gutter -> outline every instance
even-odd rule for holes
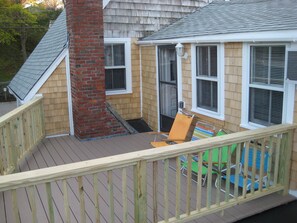
[[[144,46],[149,46],[161,44],[167,44],[188,43],[192,43],[196,44],[203,43],[210,43],[241,42],[297,42],[297,30],[279,30],[277,31],[267,31],[257,32],[235,33],[223,34],[207,35],[187,37],[175,38],[166,39],[146,40],[139,40],[137,44]]]

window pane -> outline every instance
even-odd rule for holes
[[[267,90],[260,89],[250,88],[250,104],[249,109],[250,107],[250,113],[249,111],[250,116],[249,121],[260,124],[264,125],[268,125],[267,124],[269,120],[269,91]]]
[[[283,101],[283,92],[280,92],[272,91],[271,109],[271,123],[274,124],[280,124],[282,123],[282,119]]]
[[[112,57],[112,45],[106,45],[105,43],[104,47],[105,61],[105,66],[113,66]]]
[[[197,47],[197,59],[198,57],[197,64],[197,75],[204,76],[208,76],[208,47]]]
[[[211,46],[210,49],[210,76],[215,76],[216,78],[217,74],[217,47],[215,46]]]
[[[197,105],[198,107],[214,111],[217,111],[217,82],[201,80],[197,80]]]
[[[250,110],[249,115],[250,113],[249,121],[259,124],[267,126],[274,124],[279,124],[282,122],[282,118],[283,96],[283,92],[279,92],[261,89],[250,88]]]
[[[276,47],[271,47],[271,78],[270,83],[272,84],[283,85],[284,81],[284,75],[285,57],[285,47],[283,46],[274,46]]]
[[[107,69],[106,72],[106,76],[105,80],[106,86],[106,90],[113,90],[126,89],[126,86],[125,69]]]
[[[159,52],[158,57],[159,57],[158,61],[159,65],[159,73],[160,81],[172,83],[176,83],[177,75],[177,70],[176,53],[175,48],[172,48],[172,46],[164,46],[159,48]]]
[[[114,62],[114,66],[124,66],[125,64],[125,53],[124,44],[114,44],[113,46]]]
[[[251,49],[251,68],[250,66],[251,72],[251,78],[250,82],[253,83],[261,83],[268,84],[268,76],[269,56],[269,47],[257,46],[252,46]]]

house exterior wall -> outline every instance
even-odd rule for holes
[[[107,102],[109,102],[116,110],[121,116],[123,118],[126,120],[142,118],[141,117],[140,93],[140,62],[139,47],[136,43],[136,39],[132,39],[131,42],[131,62],[132,70],[131,68],[132,76],[132,93],[116,95],[107,95]]]
[[[70,133],[69,122],[68,103],[67,90],[66,71],[65,58],[55,70],[38,92],[38,94],[43,94],[44,100],[45,129],[45,131],[47,136],[51,135],[66,134]]]
[[[142,94],[143,100],[142,98],[143,109],[142,107],[143,113],[143,118],[152,129],[157,130],[158,128],[158,109],[157,86],[156,71],[157,73],[156,62],[156,51],[155,46],[142,46],[141,49],[141,55],[142,61],[141,65],[142,69]]]

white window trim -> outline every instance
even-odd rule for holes
[[[286,80],[287,72],[287,68],[288,48],[289,44],[285,43],[263,43],[259,44],[249,43],[243,43],[242,58],[243,58],[242,73],[242,103],[241,122],[240,126],[247,129],[254,129],[266,127],[262,125],[250,122],[248,117],[249,115],[249,90],[250,86],[249,82],[250,68],[250,46],[259,46],[263,45],[264,46],[283,45],[286,47],[285,52],[285,67],[284,71],[285,73],[283,90],[284,94],[283,99],[283,111],[282,123],[286,123],[291,124],[293,123],[294,112],[295,90],[295,85],[289,81]],[[273,89],[273,87],[269,87],[269,89]],[[262,87],[265,89],[265,86]],[[280,88],[276,88],[276,90]]]
[[[191,47],[191,55],[192,55],[191,59],[192,81],[192,109],[191,111],[196,113],[220,120],[224,120],[224,94],[225,96],[224,89],[224,43],[216,44],[210,43],[212,44],[192,44]],[[217,73],[218,93],[218,111],[216,112],[201,108],[197,108],[197,91],[196,70],[196,47],[199,46],[217,46],[217,62],[218,64],[217,69],[218,75]],[[208,81],[212,78],[207,78]],[[200,78],[201,79],[204,77]]]
[[[125,59],[126,77],[126,89],[124,90],[106,90],[106,95],[113,95],[128,94],[132,93],[132,80],[131,61],[131,39],[129,38],[105,38],[103,43],[112,44],[116,43],[125,44]]]

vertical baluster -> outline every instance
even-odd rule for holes
[[[95,207],[96,219],[96,223],[100,223],[100,212],[99,199],[98,182],[98,177],[96,172],[94,175],[93,173],[93,183],[94,197]]]
[[[280,155],[280,151],[281,139],[282,135],[280,134],[278,134],[277,139],[276,145],[275,158],[274,175],[273,186],[276,186],[278,183],[279,171]]]
[[[244,168],[243,173],[244,177],[243,184],[243,197],[246,198],[247,191],[247,187],[248,171],[248,163],[249,155],[250,143],[249,141],[245,143],[245,147],[244,162]]]
[[[37,221],[37,212],[36,207],[35,192],[35,186],[30,186],[29,189],[29,200],[32,212],[32,223],[36,223]]]
[[[82,176],[79,176],[78,179],[78,188],[79,192],[80,206],[80,221],[81,223],[85,223],[86,221],[85,205],[84,190],[83,184],[83,180]]]
[[[272,158],[274,147],[274,136],[270,136],[269,139],[269,144],[268,153],[269,157],[268,155],[268,160],[267,177],[267,182],[266,186],[268,190],[269,189],[271,182],[271,178],[272,162]]]
[[[197,211],[200,211],[201,210],[202,196],[202,172],[203,156],[203,152],[199,152],[198,155],[198,171],[197,176],[198,174],[197,179],[197,200],[196,207]]]
[[[220,148],[222,147],[218,148],[218,160],[217,169],[218,169],[217,173],[217,177],[216,181],[217,183],[216,188],[217,186],[216,191],[216,205],[219,206],[220,206],[220,202],[221,198],[220,200],[221,188],[221,179],[222,173],[221,175],[222,165],[222,148]]]
[[[64,180],[62,180],[63,186],[63,191],[64,205],[65,217],[66,217],[65,221],[66,223],[70,223],[70,211],[69,202],[68,193],[67,182],[64,178]]]
[[[255,190],[255,185],[256,169],[257,159],[258,147],[257,149],[258,145],[257,146],[258,142],[257,139],[256,141],[255,139],[254,145],[252,149],[253,149],[252,165],[252,169],[251,184],[251,193],[254,194]]]
[[[189,215],[190,215],[190,211],[191,197],[191,193],[192,177],[192,164],[193,160],[192,158],[192,154],[188,154],[187,157],[187,161],[188,165],[187,170],[187,184],[186,201],[186,214]]]
[[[209,209],[211,205],[212,186],[212,172],[213,164],[212,160],[214,159],[212,159],[213,153],[213,149],[211,149],[207,152],[209,152],[208,158],[208,162],[207,164],[208,168],[207,177],[207,200],[206,205],[207,203],[207,208]]]
[[[228,146],[228,152],[227,150],[228,156],[226,167],[227,170],[226,171],[227,176],[226,179],[226,186],[225,201],[227,202],[229,201],[230,187],[230,183],[231,167],[230,169],[231,163],[231,148],[232,147]]]
[[[237,143],[236,152],[236,160],[235,177],[234,194],[235,199],[238,200],[239,181],[239,177],[240,171],[243,171],[241,170],[240,169],[240,161],[242,145],[240,142],[238,145]]]
[[[158,222],[158,161],[154,161],[153,164],[153,222],[156,223]]]
[[[109,199],[109,203],[110,217],[110,221],[108,222],[114,223],[114,200],[113,183],[112,174],[112,170],[108,170],[110,171],[107,171],[108,177],[108,183]]]
[[[128,222],[128,216],[127,199],[127,173],[126,168],[123,168],[122,171],[122,191],[123,207],[123,222],[126,223]]]
[[[134,222],[138,223],[147,222],[147,170],[146,166],[147,164],[145,160],[141,160],[143,161],[138,161],[136,166],[134,166],[134,213],[135,217]]]
[[[50,184],[49,182],[45,184],[46,188],[47,197],[48,209],[50,223],[54,223],[55,221],[54,215],[53,202],[52,197],[51,182]]]
[[[168,182],[169,178],[168,177],[169,163],[169,159],[165,159],[164,162],[164,221],[167,222],[168,222],[169,216],[169,205],[168,188]]]
[[[11,189],[12,199],[12,203],[14,218],[16,223],[20,223],[19,209],[18,206],[17,197],[17,193],[15,189],[13,189],[12,191]]]
[[[176,200],[175,215],[176,219],[180,219],[180,199],[181,183],[181,164],[180,157],[176,157]]]
[[[265,151],[265,143],[266,139],[262,139],[261,142],[261,155],[260,166],[259,181],[259,191],[262,192],[263,186],[264,169],[264,165],[265,165],[264,161]]]

